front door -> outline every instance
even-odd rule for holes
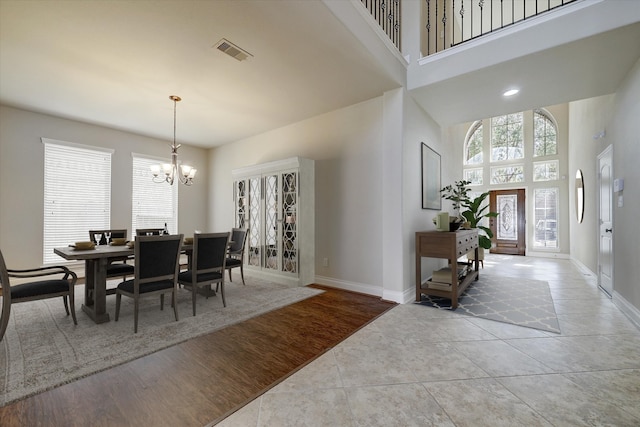
[[[599,239],[598,272],[598,284],[610,297],[613,292],[613,279],[612,275],[613,261],[613,244],[612,191],[612,147],[610,146],[598,156],[598,172],[599,195]]]
[[[498,190],[490,191],[490,211],[500,213],[496,218],[490,218],[490,227],[494,235],[493,241],[494,245],[490,251],[491,253],[504,254],[520,255],[524,256],[526,243],[525,234],[526,217],[525,216],[525,189],[516,189],[514,190]]]

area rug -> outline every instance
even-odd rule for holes
[[[223,307],[220,296],[205,298],[199,295],[197,299],[197,316],[192,315],[191,291],[183,290],[178,291],[178,304],[179,322],[175,321],[172,309],[166,298],[164,310],[160,310],[158,296],[142,299],[140,305],[138,333],[133,333],[133,299],[123,297],[119,320],[115,323],[115,296],[107,296],[107,310],[111,317],[111,322],[97,325],[80,310],[84,291],[82,286],[77,287],[75,300],[78,325],[74,325],[71,316],[66,316],[61,298],[17,304],[12,307],[10,322],[4,338],[0,345],[0,406],[78,379],[93,373],[115,366],[224,327],[302,300],[323,292],[309,287],[293,287],[246,276],[246,287],[240,281],[225,284],[225,293],[227,307]]]
[[[547,282],[536,280],[489,275],[481,272],[479,280],[474,282],[466,289],[458,300],[458,306],[455,310],[456,313],[478,317],[556,333],[561,333],[549,287]],[[420,304],[443,309],[452,310],[450,299],[423,295]]]

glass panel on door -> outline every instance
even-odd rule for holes
[[[261,212],[261,177],[251,178],[248,180],[249,184],[249,233],[248,237],[249,249],[249,257],[248,261],[249,265],[260,267],[262,255],[261,246],[261,227],[262,221],[260,220]]]
[[[296,214],[297,204],[297,173],[293,172],[282,174],[283,197],[282,210],[283,226],[282,243],[283,241],[282,260],[282,271],[295,273],[297,270],[297,250],[296,241],[297,233],[296,226],[297,218]]]
[[[278,270],[278,208],[278,175],[269,175],[264,178],[265,182],[265,257],[264,268],[274,270]]]

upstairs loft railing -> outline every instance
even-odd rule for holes
[[[430,55],[474,39],[569,4],[579,0],[424,0],[422,13],[424,25],[422,30],[421,43],[423,54]]]
[[[401,11],[400,0],[361,0],[362,4],[369,12],[399,51],[401,51],[401,30]]]

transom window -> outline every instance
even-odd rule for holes
[[[558,179],[559,160],[552,160],[550,161],[536,162],[533,163],[533,181],[550,181]]]
[[[478,185],[483,185],[483,168],[474,168],[470,169],[464,169],[464,180],[469,181],[471,186]]]
[[[523,141],[523,113],[516,113],[495,117],[491,119],[491,161],[494,162],[518,159],[524,158]]]
[[[548,156],[557,154],[557,137],[556,126],[548,115],[541,110],[536,110],[534,113],[534,157]]]
[[[491,167],[491,184],[517,183],[524,182],[524,169],[523,165],[510,165],[512,166],[496,167]]]

